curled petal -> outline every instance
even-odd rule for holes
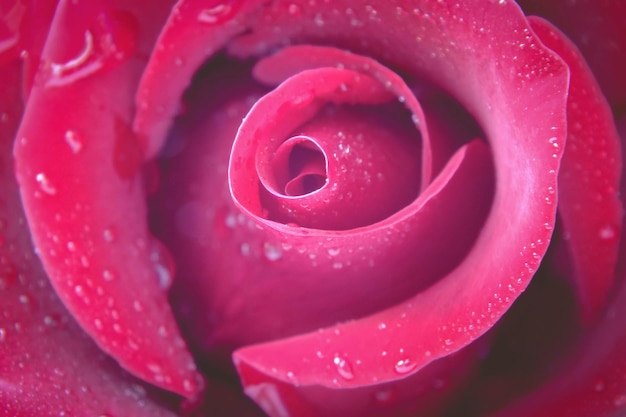
[[[581,314],[586,322],[592,322],[603,309],[614,282],[621,232],[623,206],[618,194],[622,165],[619,139],[611,111],[591,72],[574,45],[546,21],[538,18],[531,18],[532,27],[545,45],[555,51],[570,67],[570,81],[567,112],[568,122],[567,143],[559,175],[558,207],[575,268],[571,276],[580,298]],[[556,148],[561,145],[551,138]]]
[[[165,291],[169,274],[167,252],[149,235],[145,215],[145,196],[140,168],[143,156],[140,146],[129,125],[133,109],[133,93],[144,64],[137,56],[150,48],[158,28],[151,23],[142,32],[137,29],[139,16],[151,22],[162,20],[166,7],[158,7],[148,14],[144,4],[135,3],[132,7],[96,2],[74,4],[68,1],[59,5],[43,55],[44,62],[28,103],[15,145],[16,171],[27,217],[38,253],[57,293],[86,332],[91,335],[102,349],[116,358],[130,372],[161,387],[189,396],[201,389],[200,377],[174,322]],[[90,104],[78,107],[74,104],[86,102]]]
[[[62,415],[97,415],[175,417],[168,403],[173,396],[151,388],[123,370],[110,358],[105,355],[81,329],[56,295],[34,251],[21,205],[18,187],[13,173],[12,145],[21,115],[21,81],[23,72],[19,60],[0,67],[0,113],[4,115],[0,124],[0,226],[0,304],[2,308],[0,319],[0,408],[4,415],[24,417]]]

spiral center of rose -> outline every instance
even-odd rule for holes
[[[242,123],[233,144],[229,170],[230,187],[234,201],[243,209],[258,218],[280,223],[325,230],[347,230],[365,226],[381,221],[407,206],[419,196],[422,187],[430,181],[430,145],[419,124],[422,119],[421,109],[412,92],[395,73],[374,61],[331,49],[323,50],[330,61],[300,68],[289,68],[303,63],[301,52],[287,47],[282,53],[260,61],[253,71],[257,80],[278,86],[256,102]],[[295,52],[299,57],[288,56]]]
[[[292,197],[303,196],[319,190],[328,183],[328,162],[323,150],[313,137],[298,135],[288,139],[279,146],[274,155],[273,167],[274,181],[268,181],[264,184],[268,190],[277,194]]]

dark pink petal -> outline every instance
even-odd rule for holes
[[[21,82],[23,90],[22,96],[23,100],[28,96],[36,72],[39,65],[39,60],[58,1],[34,0],[9,0],[0,5],[0,65],[18,57],[22,59],[23,76]]]
[[[624,77],[626,70],[626,35],[624,31],[626,24],[626,3],[618,0],[554,0],[550,1],[538,0],[518,0],[527,14],[535,14],[545,18],[566,34],[578,47],[589,64],[604,94],[613,106],[622,107],[626,104],[626,81]]]
[[[81,329],[57,297],[34,251],[20,202],[19,190],[14,178],[12,153],[13,141],[22,112],[21,91],[22,67],[18,60],[3,66],[0,70],[0,186],[2,192],[0,196],[0,303],[2,310],[0,317],[0,408],[2,415],[21,417],[44,416],[143,416],[175,417],[167,405],[168,395],[145,387],[143,383],[122,370],[113,360],[105,355]],[[155,394],[165,395],[162,400],[155,400]]]
[[[407,302],[373,316],[301,336],[242,349],[235,356],[244,378],[254,378],[254,384],[293,384],[292,396],[275,400],[295,404],[307,384],[354,386],[396,380],[419,370],[432,361],[450,354],[476,339],[495,323],[529,282],[546,249],[554,224],[556,205],[545,201],[557,187],[557,174],[566,131],[567,70],[562,61],[541,46],[518,7],[507,1],[470,1],[462,4],[430,3],[408,8],[404,2],[389,1],[382,5],[358,5],[345,1],[334,1],[332,6],[293,1],[272,3],[256,12],[252,29],[228,42],[228,51],[239,57],[263,55],[287,43],[331,44],[373,56],[385,64],[428,79],[448,91],[475,116],[490,140],[496,165],[497,191],[491,215],[468,258],[452,273]],[[186,235],[208,249],[215,244],[205,235],[210,228],[197,226],[209,222],[234,244],[217,262],[196,269],[231,277],[230,283],[215,291],[197,291],[217,297],[204,304],[223,306],[224,315],[206,315],[209,327],[194,323],[193,335],[206,331],[205,347],[230,341],[231,346],[275,336],[298,327],[293,312],[301,311],[302,297],[286,297],[291,304],[273,303],[287,311],[278,321],[270,319],[275,311],[251,305],[249,300],[268,303],[284,288],[273,280],[289,283],[287,276],[263,271],[267,264],[279,260],[289,264],[280,234],[256,239],[230,227],[240,222],[229,208],[199,209],[208,197],[201,192],[205,184],[197,180],[189,189],[185,206],[176,207]],[[167,96],[177,99],[197,65],[225,42],[228,35],[210,36],[206,30],[194,42],[206,44],[205,52],[190,53],[186,43],[164,42],[163,63],[154,58],[149,75],[154,88],[145,90],[144,102],[167,103],[155,80],[168,79]],[[359,358],[363,366],[354,369],[352,380],[342,379],[334,361],[336,351],[349,360]],[[156,150],[174,112],[174,105],[169,104],[158,133],[150,136]],[[201,280],[191,268],[195,261],[178,263],[194,276],[195,289],[225,280]],[[189,317],[198,317],[189,299],[196,295],[189,292],[180,296],[181,309]],[[463,158],[468,146],[454,159],[457,166],[476,168],[478,158]],[[190,29],[185,34],[197,30],[197,13],[185,21]],[[290,248],[310,247],[303,234]],[[175,57],[194,66],[175,71]],[[257,323],[268,323],[272,328],[252,326],[249,312],[254,312]],[[251,274],[247,263],[258,265],[259,273]],[[281,231],[292,237],[295,231],[286,226]],[[306,300],[316,302],[316,294],[310,291]],[[452,181],[456,193],[464,183]],[[329,276],[333,269],[329,268],[317,276]],[[443,180],[442,196],[450,184]],[[353,242],[358,246],[362,238],[358,235]],[[242,255],[254,260],[241,262]],[[156,109],[149,120],[157,120]],[[248,226],[244,217],[240,229]],[[243,283],[250,276],[260,278]],[[381,351],[395,352],[383,357]],[[424,244],[406,247],[425,248]]]
[[[264,375],[254,369],[243,365],[242,373],[246,375],[246,384],[245,393],[252,398],[271,416],[295,415],[305,417],[325,416],[332,417],[355,416],[395,416],[399,417],[441,415],[442,404],[447,405],[451,403],[459,389],[464,387],[467,374],[472,372],[477,361],[476,355],[485,348],[483,344],[474,346],[444,360],[434,362],[420,371],[400,380],[386,383],[378,383],[374,379],[370,385],[349,389],[336,389],[320,386],[295,386],[290,382],[268,383]],[[351,378],[355,369],[359,364],[359,360],[354,362],[337,354],[329,359],[337,371],[338,378]],[[407,369],[411,367],[412,363],[406,363]]]
[[[592,322],[603,309],[614,282],[622,223],[622,204],[618,196],[622,166],[619,139],[611,111],[591,72],[574,45],[549,23],[539,18],[530,18],[532,28],[546,46],[557,52],[570,68],[570,82],[567,111],[568,125],[567,145],[559,174],[558,207],[570,248],[575,271],[571,276],[580,298],[581,313],[585,321]],[[555,142],[555,148],[560,145]]]
[[[161,387],[189,396],[200,390],[199,375],[173,320],[165,291],[169,274],[167,253],[149,233],[147,228],[144,186],[140,169],[144,156],[139,142],[129,129],[134,109],[134,92],[145,63],[141,57],[148,53],[167,12],[167,1],[157,7],[152,3],[115,4],[96,1],[76,4],[68,0],[59,5],[42,58],[43,64],[31,93],[15,145],[16,168],[21,194],[37,251],[58,294],[85,331],[90,334],[102,349],[116,358],[130,372]]]
[[[374,78],[390,93],[394,94],[399,102],[403,103],[412,114],[411,118],[417,129],[421,134],[422,150],[422,190],[429,184],[433,176],[433,154],[432,147],[438,145],[432,143],[423,110],[418,100],[413,92],[399,75],[369,57],[354,54],[335,48],[306,45],[287,47],[268,57],[261,59],[254,67],[254,75],[258,80],[273,85],[279,84],[289,77],[302,71],[311,69],[328,67],[356,71]],[[445,165],[439,152],[435,153],[439,167]]]
[[[369,76],[347,69],[319,68],[302,72],[291,77],[256,103],[239,128],[233,147],[229,177],[234,198],[255,214],[274,221],[297,224],[304,227],[331,230],[343,230],[370,225],[391,215],[409,204],[419,193],[419,136],[408,116],[400,107],[371,106],[382,101],[387,102],[392,99],[385,86]],[[318,148],[323,170],[323,182],[317,189],[300,196],[286,196],[278,178],[287,176],[287,161],[278,160],[282,146],[289,143],[290,135],[295,140],[306,140],[313,146]],[[386,114],[400,113],[400,117],[390,118]],[[343,104],[360,105],[352,108]]]
[[[173,119],[180,110],[180,101],[183,90],[190,84],[193,75],[203,61],[218,51],[234,36],[245,30],[245,23],[251,13],[263,0],[230,0],[226,1],[210,0],[179,0],[172,11],[157,42],[157,47],[153,52],[148,65],[143,75],[137,97],[138,110],[133,127],[138,134],[139,140],[147,158],[154,157],[163,144]]]
[[[626,284],[623,268],[619,275],[616,291],[608,307],[602,314],[596,326],[586,333],[579,344],[560,366],[557,374],[529,394],[496,413],[491,417],[547,417],[556,416],[587,417],[620,417],[626,414],[626,333],[623,319],[626,315]],[[623,259],[625,245],[620,250]]]
[[[262,230],[233,206],[227,184],[226,165],[233,137],[242,118],[258,97],[259,87],[243,80],[250,74],[232,75],[243,70],[232,63],[216,62],[214,68],[223,69],[208,74],[203,87],[195,85],[189,92],[197,97],[189,106],[189,111],[177,124],[164,155],[164,184],[156,205],[154,226],[172,250],[178,265],[178,278],[173,287],[173,301],[183,327],[188,329],[188,339],[195,341],[203,352],[213,352],[220,348],[227,350],[245,344],[294,334],[367,314],[401,301],[451,270],[468,250],[489,209],[493,182],[488,150],[478,140],[470,149],[479,162],[470,182],[456,172],[466,150],[456,157],[444,176],[418,202],[387,219],[379,227],[340,233],[285,226],[287,232],[282,236],[269,228]],[[463,188],[456,194],[440,195],[451,176]],[[392,283],[386,264],[391,264],[399,277]],[[221,84],[211,83],[213,79],[227,80],[232,88],[224,89]],[[430,243],[415,250],[426,239]],[[301,308],[305,296],[307,308]],[[444,222],[439,216],[449,216]]]
[[[352,386],[370,383],[375,376],[379,382],[396,380],[399,376],[396,368],[411,362],[411,372],[415,372],[431,361],[463,347],[491,327],[528,283],[546,249],[554,223],[556,204],[547,204],[545,199],[556,186],[560,151],[548,140],[554,136],[563,147],[566,132],[565,101],[567,90],[567,72],[561,61],[540,46],[519,9],[508,2],[469,2],[457,7],[439,3],[427,4],[409,10],[401,3],[388,2],[383,6],[358,7],[342,2],[334,2],[332,8],[288,8],[281,5],[265,10],[261,19],[267,26],[258,25],[253,32],[232,42],[231,51],[242,56],[271,48],[286,38],[302,41],[332,42],[374,55],[434,81],[450,92],[475,115],[490,140],[496,166],[497,192],[491,215],[471,253],[461,265],[445,278],[403,304],[369,317],[305,335],[239,350],[234,354],[244,381],[252,375],[264,374],[268,384],[291,383],[302,389],[309,384],[331,386],[337,371],[330,361],[318,359],[315,352],[322,351],[328,359],[338,350],[347,357],[360,359],[364,365],[354,370],[354,379],[341,384]],[[290,23],[289,10],[299,12],[298,25]],[[385,322],[389,333],[382,333],[377,326]],[[281,27],[280,39],[271,31],[272,27]],[[394,355],[381,357],[381,351],[394,351]],[[288,403],[295,400],[290,396],[278,399]]]

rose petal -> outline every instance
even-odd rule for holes
[[[544,202],[551,186],[555,188],[560,153],[548,140],[555,132],[561,145],[565,136],[565,98],[567,91],[567,72],[561,61],[539,46],[520,10],[510,2],[465,3],[462,8],[439,3],[427,4],[408,10],[400,3],[388,2],[383,6],[358,8],[343,2],[334,2],[331,10],[299,7],[300,15],[295,26],[281,7],[269,8],[261,19],[267,26],[255,26],[254,31],[233,41],[230,50],[241,57],[274,48],[279,39],[270,28],[281,27],[280,42],[290,38],[302,43],[308,39],[337,43],[357,51],[367,51],[414,73],[422,74],[448,90],[475,115],[491,141],[498,179],[496,198],[491,216],[472,252],[465,262],[445,279],[413,298],[411,302],[371,317],[308,335],[239,350],[235,355],[241,369],[251,366],[265,375],[269,384],[279,380],[299,384],[329,384],[334,370],[328,363],[315,359],[314,352],[331,348],[378,363],[374,358],[390,342],[394,346],[389,350],[411,352],[410,360],[416,362],[415,371],[428,361],[464,346],[491,326],[526,286],[545,250],[553,227],[555,207]],[[394,366],[407,359],[396,354],[379,366],[366,366],[359,370],[351,384],[365,383],[374,375],[381,381],[399,378]],[[406,314],[409,331],[397,330],[382,339],[376,329],[376,323],[402,323],[401,314]],[[350,18],[346,19],[348,8],[356,24],[349,28]],[[472,285],[461,286],[470,276]],[[412,48],[405,48],[410,38]],[[425,350],[433,355],[426,359]]]
[[[519,417],[523,416],[544,417],[560,415],[575,417],[618,417],[624,415],[626,408],[626,333],[622,318],[626,316],[626,279],[622,268],[618,278],[618,286],[609,306],[602,314],[596,325],[581,338],[581,342],[566,358],[560,365],[558,373],[535,390],[496,413],[492,417]],[[621,243],[620,254],[624,260],[626,244]]]
[[[2,307],[0,318],[0,407],[5,415],[17,416],[72,415],[159,416],[174,416],[166,402],[172,399],[158,391],[163,398],[156,401],[154,390],[149,392],[143,384],[124,371],[112,360],[105,355],[79,327],[57,297],[50,285],[47,277],[34,253],[20,202],[19,191],[13,175],[12,146],[14,137],[21,114],[21,87],[22,69],[19,60],[0,67],[0,112],[3,116],[0,122],[0,225],[0,303]]]
[[[626,3],[619,1],[576,0],[578,1],[562,0],[545,1],[541,0],[518,0],[527,14],[536,14],[545,18],[565,33],[578,47],[589,64],[604,94],[613,106],[622,107],[626,104],[626,83],[623,78],[626,71],[626,36],[623,31],[626,26]]]
[[[230,187],[236,201],[260,216],[263,209],[269,213],[262,216],[271,220],[297,224],[305,227],[329,230],[344,230],[368,225],[385,218],[403,208],[416,198],[419,188],[419,158],[417,133],[401,106],[370,106],[391,98],[385,86],[369,76],[352,70],[325,67],[301,72],[289,78],[278,87],[258,101],[242,122],[234,142],[229,175]],[[328,183],[313,193],[296,198],[283,196],[271,179],[276,164],[272,163],[283,140],[294,134],[310,136],[326,154]],[[382,116],[374,113],[398,113],[407,120]],[[356,109],[344,104],[361,105]],[[331,103],[335,105],[329,110],[326,106]],[[248,163],[254,158],[255,164]]]
[[[289,77],[303,71],[318,68],[330,67],[355,71],[365,74],[377,80],[385,87],[387,91],[394,94],[412,113],[412,118],[417,130],[421,133],[422,147],[422,190],[428,185],[433,177],[433,146],[438,146],[430,140],[426,118],[419,102],[413,92],[399,75],[369,57],[354,54],[334,48],[307,45],[305,46],[295,46],[284,48],[271,56],[262,59],[254,66],[254,76],[260,81],[271,84],[279,84]],[[443,166],[447,160],[442,161],[441,152],[436,152],[435,157],[439,165]]]
[[[26,213],[38,253],[57,292],[74,316],[102,349],[114,356],[127,370],[157,385],[185,395],[192,395],[200,389],[199,377],[190,354],[186,350],[170,311],[168,299],[158,280],[167,276],[165,255],[149,235],[145,215],[145,197],[139,168],[143,157],[137,140],[130,131],[129,123],[133,110],[133,93],[144,63],[132,56],[149,50],[167,10],[166,4],[156,7],[135,3],[132,7],[94,2],[76,4],[66,1],[59,6],[43,56],[44,63],[33,88],[15,146],[16,169]]]
[[[40,57],[58,1],[37,1],[11,0],[0,5],[0,33],[6,34],[4,39],[0,34],[0,65],[4,62],[8,62],[20,56],[24,75],[20,81],[23,87],[22,98],[27,97],[31,89],[38,66]]]
[[[623,206],[618,196],[622,166],[619,140],[610,108],[586,64],[572,43],[553,26],[544,20],[537,18],[530,18],[532,28],[545,45],[557,53],[570,67],[570,82],[567,113],[568,121],[567,145],[559,174],[558,207],[572,255],[575,271],[571,277],[578,292],[583,319],[588,323],[593,321],[603,309],[614,280],[621,233]],[[555,147],[561,146],[555,142]]]
[[[205,87],[195,84],[190,91],[197,97],[188,106],[188,113],[177,122],[163,159],[165,181],[155,206],[154,226],[172,249],[178,264],[179,277],[173,287],[173,302],[188,336],[211,363],[217,362],[216,351],[227,352],[243,344],[283,337],[371,313],[394,304],[422,289],[452,269],[468,251],[490,207],[493,181],[488,148],[479,141],[460,151],[446,171],[418,201],[376,225],[340,232],[286,226],[277,234],[274,226],[258,225],[236,210],[229,195],[225,164],[236,129],[256,95],[259,87],[245,80],[248,74],[233,62],[217,61],[202,71]],[[459,165],[469,151],[479,162],[464,176],[459,173]],[[224,90],[224,85],[237,86]]]
[[[179,108],[181,96],[184,89],[190,82],[194,73],[203,61],[223,47],[229,39],[245,30],[244,23],[252,12],[264,0],[230,0],[226,1],[210,0],[179,0],[172,11],[157,42],[158,47],[154,50],[142,78],[137,95],[138,111],[135,117],[133,128],[137,133],[146,157],[153,158],[164,143],[167,132]]]

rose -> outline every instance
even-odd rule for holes
[[[167,252],[154,241],[147,239],[142,182],[151,178],[148,168],[138,175],[143,151],[152,154],[168,125],[160,112],[171,114],[184,85],[203,58],[196,51],[206,51],[195,45],[209,31],[215,43],[233,35],[227,32],[238,28],[231,22],[245,21],[248,6],[251,10],[255,5],[251,3],[238,8],[234,5],[201,5],[196,10],[194,2],[182,3],[178,9],[179,14],[173,13],[148,67],[145,71],[144,64],[168,8],[149,12],[139,5],[130,13],[117,10],[119,5],[73,5],[61,4],[45,46],[40,73],[28,98],[15,147],[18,177],[32,237],[56,291],[76,318],[101,347],[131,372],[154,384],[188,396],[198,390],[188,356],[175,335],[178,332],[170,316],[166,299],[154,276],[160,277],[167,286],[168,277]],[[573,157],[565,156],[559,173],[558,199],[563,226],[571,236],[565,245],[573,252],[568,274],[580,280],[573,287],[579,290],[588,326],[574,326],[570,336],[580,341],[569,351],[569,362],[547,375],[532,372],[517,377],[516,382],[525,383],[524,377],[538,385],[538,382],[553,377],[554,382],[546,382],[531,398],[513,406],[512,411],[503,410],[502,413],[555,413],[576,405],[571,399],[572,394],[592,401],[584,401],[585,408],[575,407],[581,415],[608,413],[623,407],[623,381],[618,379],[620,369],[615,364],[623,361],[623,338],[616,320],[610,318],[619,314],[621,296],[611,297],[615,307],[610,307],[606,293],[614,281],[612,259],[615,259],[621,213],[617,210],[614,195],[618,163],[605,164],[600,152],[616,155],[616,143],[611,141],[612,122],[599,94],[579,65],[581,61],[568,47],[559,44],[559,38],[551,39],[544,23],[534,19],[532,28],[535,34],[527,34],[528,49],[513,35],[515,26],[505,28],[497,38],[486,35],[482,38],[496,43],[478,43],[479,36],[467,45],[476,47],[476,42],[487,50],[506,51],[512,44],[521,51],[519,55],[507,55],[521,60],[520,67],[508,62],[504,69],[496,63],[488,81],[500,80],[501,71],[522,68],[521,79],[535,88],[542,87],[533,83],[538,70],[540,81],[553,80],[543,87],[541,98],[554,97],[555,103],[546,104],[546,114],[539,114],[543,104],[530,100],[538,107],[535,118],[527,116],[528,111],[519,107],[508,122],[517,129],[540,129],[553,127],[545,122],[551,117],[560,120],[561,131],[548,136],[549,162],[541,161],[541,168],[555,168],[550,180],[533,178],[540,168],[524,165],[524,151],[540,160],[536,148],[527,149],[513,138],[505,143],[515,145],[518,158],[494,144],[497,190],[502,190],[502,183],[519,179],[502,166],[517,161],[516,168],[528,167],[529,176],[520,178],[533,192],[546,191],[538,197],[542,204],[557,191],[556,170],[564,146],[564,93],[567,91],[563,69],[565,66],[539,46],[537,35],[566,61],[572,73],[572,86],[584,85],[586,93],[592,96],[577,102],[574,86],[567,111],[569,136],[567,146]],[[521,260],[495,245],[496,237],[465,243],[480,248],[479,254],[465,257],[481,266],[490,243],[495,257],[502,256],[504,266],[522,262],[528,268],[519,287],[502,289],[512,293],[505,295],[487,285],[468,298],[478,300],[486,294],[491,298],[484,311],[477,313],[483,322],[454,323],[456,328],[442,327],[450,321],[441,322],[437,330],[441,333],[426,339],[434,349],[427,350],[415,340],[403,340],[403,348],[396,337],[408,337],[400,328],[406,327],[404,314],[416,314],[409,304],[400,304],[396,310],[406,307],[394,320],[393,310],[382,313],[385,321],[375,321],[376,329],[368,334],[362,329],[375,319],[363,319],[334,328],[339,334],[324,331],[309,339],[335,338],[329,350],[307,347],[316,355],[321,352],[317,370],[310,360],[307,369],[297,369],[290,377],[289,357],[272,358],[272,350],[283,356],[293,354],[300,361],[307,356],[288,345],[297,339],[243,349],[235,356],[247,393],[271,414],[282,415],[282,406],[301,416],[321,406],[320,400],[330,403],[327,413],[365,413],[359,408],[365,397],[379,408],[373,411],[367,402],[367,411],[388,413],[424,412],[427,407],[439,407],[438,401],[425,401],[417,390],[440,402],[454,392],[454,385],[446,378],[461,380],[469,374],[476,344],[417,373],[418,368],[432,359],[416,359],[414,354],[430,352],[429,358],[442,357],[468,343],[487,330],[512,302],[517,293],[525,287],[544,252],[552,231],[554,208],[523,214],[517,228],[506,234],[507,242],[530,237],[524,229],[542,225],[540,236],[546,237],[528,244]],[[106,359],[92,360],[101,354],[82,333],[48,288],[40,267],[30,251],[25,226],[10,169],[4,174],[7,183],[5,217],[12,221],[4,225],[8,241],[2,263],[5,268],[3,286],[6,294],[6,325],[3,323],[1,335],[4,349],[3,375],[10,375],[2,389],[6,408],[18,412],[40,413],[108,412],[114,414],[167,413],[163,399],[152,401],[145,399],[145,390]],[[7,28],[15,31],[21,20],[24,27],[20,39],[9,36],[4,44],[8,48],[9,62],[2,71],[6,72],[7,91],[2,94],[8,113],[3,118],[7,137],[12,137],[20,115],[17,82],[21,63],[10,60],[11,54],[25,48],[29,54],[23,57],[27,70],[25,78],[25,92],[29,93],[30,75],[35,67],[42,34],[35,31],[33,22],[46,21],[46,10],[31,10],[31,16],[24,18],[26,8],[20,4],[12,5],[6,13]],[[261,334],[241,323],[220,321],[214,326],[211,344],[199,337],[196,327],[205,324],[195,315],[193,325],[185,328],[185,310],[180,297],[189,296],[190,282],[180,281],[173,288],[173,304],[189,342],[196,350],[214,346],[230,350],[227,341],[236,345],[267,340],[267,332],[277,332],[273,336],[281,337],[295,328],[285,328],[290,321],[284,320],[282,328],[272,329],[263,325]],[[439,15],[429,8],[445,7],[419,3],[416,7],[392,8],[397,20],[412,14],[426,27],[437,22],[451,31],[463,19],[468,23],[481,17],[476,15]],[[441,190],[454,190],[451,198],[462,198],[461,189],[453,187],[463,173],[480,161],[481,145],[468,145],[452,159],[458,166],[446,165],[447,182],[437,184]],[[334,32],[331,29],[320,29],[320,26],[329,27],[335,18],[327,5],[319,9],[286,5],[284,12],[296,17],[298,22],[310,22],[312,37]],[[376,85],[395,80],[383,67],[375,74],[342,71],[346,78],[346,90],[368,92],[367,100],[377,94],[384,99],[385,92],[376,93]],[[426,74],[453,91],[477,114],[482,128],[489,132],[486,116],[479,117],[481,106],[475,100],[494,97],[482,97],[476,89],[469,91],[469,81],[454,80],[456,88],[441,81],[450,81],[453,69],[447,68],[441,74]],[[504,207],[508,216],[518,212],[503,202],[519,201],[537,204],[537,198],[516,200],[511,192],[496,191],[496,200],[481,236],[491,229],[494,221],[502,220]],[[361,16],[358,7],[350,7],[350,24],[358,29],[366,16],[368,21],[383,21],[387,26],[390,19],[384,6],[363,9],[368,14]],[[492,409],[529,387],[512,387],[490,399],[491,407],[480,408],[486,394],[494,390],[476,390],[481,401],[469,404],[478,414]],[[460,58],[459,39],[453,38],[447,49],[436,50],[446,56],[446,63],[462,62],[464,65],[480,62],[481,55]],[[294,248],[279,246],[274,241],[259,246],[269,262],[286,262]],[[488,4],[487,9],[503,19],[508,17],[522,29],[526,24],[513,4]],[[263,61],[267,68],[258,70],[261,78],[276,77],[271,63],[290,64],[314,60],[291,49],[299,61],[279,56]],[[421,95],[428,118],[417,117],[422,123],[430,119],[430,126],[439,136],[450,132],[438,132],[436,104],[428,103],[428,98],[440,99],[439,91]],[[423,309],[432,294],[453,281],[458,290],[459,280],[453,277],[469,262],[463,263],[446,278],[422,293],[417,300]],[[499,352],[505,351],[500,341],[515,339],[507,333],[506,318],[501,330],[496,330],[492,353],[482,367],[492,366]],[[178,218],[187,234],[196,234],[189,226],[197,223],[198,205],[187,205]],[[133,113],[133,100],[140,74],[145,72],[141,86],[139,87],[139,111],[135,120],[136,130],[146,135],[136,140],[127,125]],[[358,306],[351,305],[347,316],[333,315],[335,320],[360,317],[378,310],[375,302],[382,303],[394,298],[383,294],[368,306],[371,310],[355,310]],[[392,47],[386,54],[370,44],[351,48],[362,55],[364,51],[400,67],[401,62],[394,62]],[[583,151],[592,127],[597,138],[608,138],[591,152],[601,158],[589,158]],[[340,246],[324,248],[332,258],[341,254],[337,250],[345,251],[328,265],[352,261],[343,257],[350,242],[341,241]],[[375,333],[376,338],[362,353],[341,345],[341,337],[354,344]],[[233,218],[227,212],[215,212],[222,216],[214,233],[228,234]],[[392,82],[391,92],[404,99],[415,115],[421,116],[419,107],[402,95],[403,84]],[[350,391],[337,389],[336,385],[362,386],[364,376],[378,378],[376,386]],[[211,29],[199,29],[190,23],[191,33],[185,31],[177,19],[199,18]],[[602,196],[600,216],[595,217],[588,197],[599,191],[607,194]],[[235,170],[231,177],[234,195],[243,209],[259,215],[241,201]],[[446,149],[436,149],[433,165],[440,171],[447,159]],[[512,103],[523,102],[524,94],[516,94],[514,101],[506,84],[503,104],[514,107]],[[488,370],[478,374],[479,387],[488,387],[495,376]],[[162,82],[168,79],[168,71],[174,71],[181,64],[186,75],[169,81],[169,89]],[[79,409],[69,402],[72,396],[92,391]],[[388,359],[380,359],[382,367],[364,364],[372,351]],[[89,103],[80,113],[66,104],[79,98]],[[335,52],[306,49],[314,58],[328,59]],[[419,40],[432,46],[443,39],[429,31],[426,41],[421,33]],[[233,50],[245,53],[247,47],[254,46],[254,36],[248,36],[248,45],[242,40]],[[365,62],[359,57],[340,57],[345,67]],[[577,163],[594,173],[599,170],[598,180],[578,173]],[[543,57],[547,66],[523,67],[534,63],[529,57]],[[560,270],[547,259],[544,263],[549,277]],[[493,19],[479,33],[492,33],[499,26]],[[611,84],[615,103],[621,103],[618,89],[624,84]],[[317,326],[310,316],[307,320],[296,320],[295,326]],[[436,54],[430,57],[429,68],[445,62]],[[228,281],[213,280],[218,290],[228,291]],[[311,388],[306,386],[311,381],[331,386],[333,389]],[[446,193],[426,189],[422,195],[432,194],[445,200]],[[51,156],[41,151],[52,144],[60,149]],[[382,340],[390,350],[383,356],[376,340]],[[310,149],[310,140],[298,138],[291,149],[307,142]],[[114,155],[110,165],[101,162],[103,155]],[[2,155],[10,166],[10,144]],[[587,120],[584,115],[597,112],[599,120]],[[35,338],[43,333],[46,343],[38,346]],[[479,204],[474,224],[481,227]],[[570,385],[565,390],[559,386],[559,377]],[[360,338],[348,338],[344,334],[356,331]],[[593,282],[584,278],[590,275],[604,277]],[[58,343],[71,338],[71,349]],[[502,120],[497,110],[488,120]],[[248,119],[264,124],[253,112]],[[512,375],[502,371],[497,375],[505,380]],[[206,395],[214,397],[216,388],[211,386]],[[459,321],[473,316],[471,314],[458,314]],[[167,213],[166,200],[157,211]],[[239,246],[237,250],[252,251],[252,246]],[[198,352],[198,359],[207,360],[206,352]],[[327,74],[331,80],[338,75],[336,69]],[[397,381],[398,373],[413,376]],[[263,293],[260,285],[253,289],[257,296]],[[178,268],[188,265],[187,259],[181,263],[178,255]],[[358,85],[357,78],[365,78],[365,87]],[[213,348],[208,359],[220,356]],[[572,365],[582,355],[583,365]],[[169,178],[182,175],[174,169]],[[286,22],[276,28],[291,29]],[[446,305],[446,315],[456,307]],[[419,323],[409,321],[414,332]],[[546,353],[540,358],[545,361],[552,359]],[[292,308],[291,314],[307,314]],[[327,44],[323,39],[316,39],[315,44]],[[436,208],[440,214],[449,204]],[[392,32],[380,39],[393,39]],[[467,189],[471,182],[458,182]],[[213,410],[214,403],[207,403],[207,410]],[[158,231],[168,240],[168,231]],[[584,210],[584,222],[577,221],[583,217],[578,210]],[[527,297],[535,308],[537,300]],[[224,314],[218,307],[210,312]],[[578,181],[591,184],[581,188]],[[597,228],[596,220],[606,222]],[[85,366],[91,371],[78,373]],[[316,66],[308,62],[304,69]],[[490,82],[480,86],[488,90]],[[489,182],[489,170],[483,173]],[[517,118],[524,114],[519,127]],[[245,276],[259,278],[259,273]],[[333,372],[333,377],[326,378],[326,373]],[[344,90],[341,82],[337,94]],[[157,94],[149,88],[160,88]],[[276,365],[276,376],[270,366]],[[588,111],[582,112],[572,103]],[[342,27],[340,33],[351,31]],[[263,35],[269,41],[270,32]],[[472,67],[462,67],[471,73]],[[276,103],[275,97],[266,102]],[[240,108],[231,109],[236,115]],[[466,248],[459,244],[460,253]],[[390,378],[389,369],[396,373]]]

